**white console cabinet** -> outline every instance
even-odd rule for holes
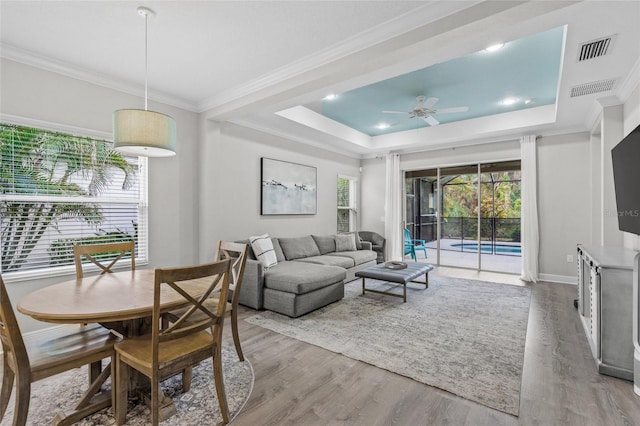
[[[637,252],[623,247],[605,246],[577,246],[578,271],[578,311],[595,360],[600,373],[633,381],[634,375],[633,314],[633,279],[634,259]]]

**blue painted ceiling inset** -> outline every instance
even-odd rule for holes
[[[564,27],[558,27],[535,35],[505,43],[504,47],[494,52],[482,51],[346,92],[340,94],[335,100],[322,102],[322,115],[372,136],[429,126],[422,118],[407,119],[408,115],[382,113],[383,110],[410,111],[417,102],[416,97],[420,95],[439,98],[434,108],[439,109],[463,106],[469,107],[467,112],[437,114],[433,115],[442,124],[556,103],[563,45]],[[518,102],[508,106],[502,104],[502,100],[508,97],[516,98]],[[387,129],[375,128],[379,123],[396,124]],[[533,103],[525,104],[525,99],[533,99]]]

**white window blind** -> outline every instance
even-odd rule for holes
[[[146,192],[147,173],[145,159],[123,155],[113,150],[111,142],[28,127],[1,123],[0,128],[0,248],[2,273],[26,272],[73,265],[73,245],[78,244],[95,244],[133,240],[136,242],[136,259],[141,263],[147,261],[147,215]]]

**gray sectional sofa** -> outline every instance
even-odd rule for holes
[[[371,243],[361,241],[355,237],[355,250],[350,247],[345,251],[343,236],[326,236],[308,235],[294,238],[271,238],[278,262],[275,266],[265,269],[250,248],[239,298],[240,304],[256,309],[266,309],[293,317],[297,317],[344,298],[344,283],[354,279],[357,271],[375,264],[377,255],[371,248]]]

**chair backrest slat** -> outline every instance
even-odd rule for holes
[[[248,254],[248,246],[247,244],[224,241],[219,241],[217,251],[215,257],[216,260],[230,259],[232,261],[230,282],[229,287],[233,293],[232,300],[234,307],[237,306],[237,300],[238,300]]]
[[[231,266],[231,260],[227,259],[208,264],[189,267],[173,268],[160,268],[155,270],[154,304],[152,322],[152,344],[154,364],[157,364],[159,343],[180,338],[205,330],[209,330],[213,333],[215,327],[222,327],[229,285],[229,278]],[[173,321],[168,326],[161,318],[161,295],[166,295],[174,293],[180,295],[180,299],[188,307],[177,320]],[[215,292],[219,300],[214,313],[203,302]],[[192,290],[197,285],[198,294],[191,294],[187,289],[190,285]],[[206,315],[192,316],[196,312],[201,312]]]
[[[76,269],[76,278],[83,278],[82,259],[85,258],[100,268],[101,270],[100,274],[103,274],[112,272],[112,267],[128,252],[130,253],[131,263],[131,269],[135,270],[135,241],[128,241],[124,242],[87,245],[74,245],[74,258]],[[99,259],[99,254],[112,254],[117,256],[115,258]],[[108,265],[104,266],[108,260],[112,261]]]

